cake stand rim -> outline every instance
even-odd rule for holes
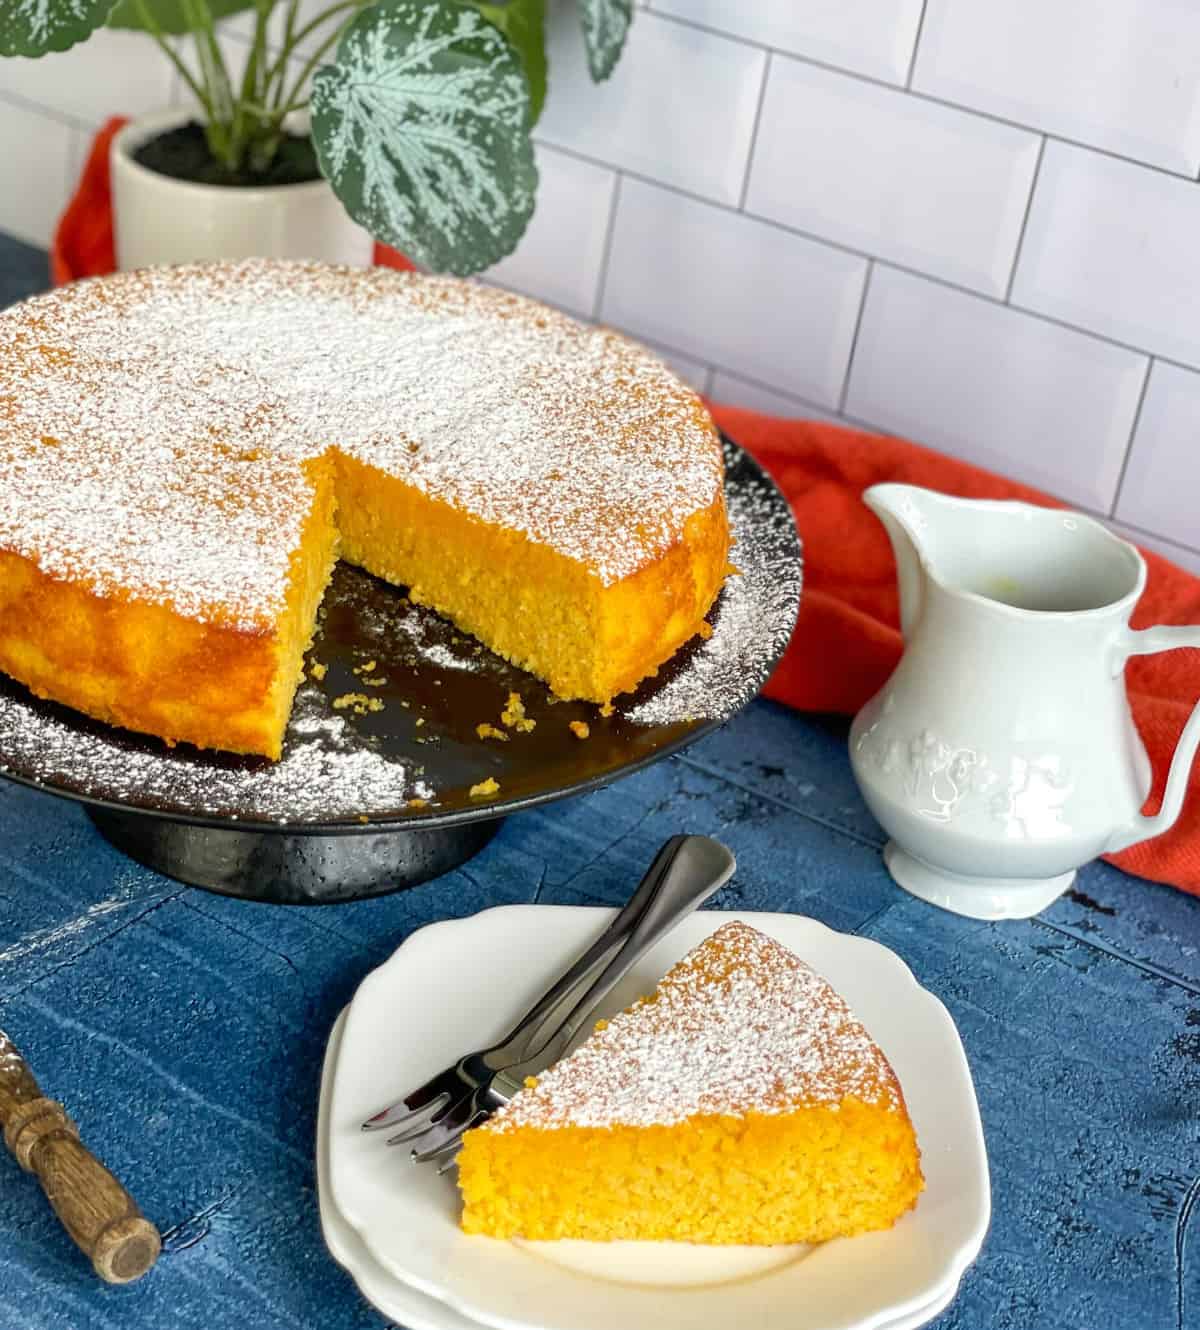
[[[139,815],[180,825],[294,836],[349,836],[439,829],[497,819],[596,791],[672,756],[729,722],[756,698],[787,649],[798,616],[803,590],[803,543],[790,504],[769,472],[740,444],[720,429],[721,442],[736,454],[736,465],[749,467],[758,483],[766,483],[778,509],[772,516],[787,516],[789,543],[796,562],[797,592],[791,611],[788,635],[774,653],[761,662],[762,678],[756,690],[728,715],[677,722],[681,732],[643,755],[621,765],[568,784],[469,807],[370,816],[366,822],[262,819],[150,807],[69,788],[0,765],[0,776],[13,783],[75,803],[116,813]]]

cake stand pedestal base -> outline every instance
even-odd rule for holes
[[[441,876],[470,859],[492,839],[502,818],[420,830],[370,830],[331,835],[202,827],[160,817],[91,807],[88,812],[96,827],[114,846],[139,863],[176,880],[225,895],[278,904],[332,904],[387,894]]]

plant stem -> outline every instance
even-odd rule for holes
[[[291,45],[292,49],[311,32],[328,21],[336,14],[347,9],[355,9],[363,7],[372,0],[341,0],[311,20],[295,34]]]
[[[212,118],[212,103],[207,93],[196,80],[181,58],[169,42],[154,18],[145,0],[135,0],[139,20],[147,32],[156,42],[177,70],[201,106],[208,118]]]
[[[251,50],[245,65],[240,93],[234,103],[230,134],[230,153],[240,163],[254,139],[252,119],[257,118],[253,107],[259,99],[259,81],[267,44],[267,26],[273,6],[273,0],[255,0],[256,19]],[[266,150],[267,159],[273,154],[273,147]]]
[[[265,100],[269,101],[272,88],[278,82],[277,98],[281,100],[291,101],[282,97],[288,62],[297,45],[311,33],[337,15],[347,10],[361,8],[371,0],[341,0],[312,19],[297,31],[294,26],[293,13],[298,0],[290,0],[288,23],[282,47],[278,54],[275,64],[267,78]],[[339,24],[338,30],[322,49],[322,54],[340,35],[342,25]]]
[[[209,148],[215,159],[231,171],[239,166],[238,153],[231,134],[234,115],[234,100],[230,80],[216,36],[212,12],[206,0],[182,0],[183,12],[195,41],[198,61],[210,96],[209,121],[205,128]]]
[[[275,113],[281,120],[287,114],[307,104],[307,99],[299,100],[299,94],[311,74],[326,54],[336,43],[340,36],[340,29],[323,42],[313,53],[302,69],[291,90],[286,96],[281,96],[280,100],[284,103],[283,108]]]

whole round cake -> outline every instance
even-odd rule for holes
[[[563,696],[604,702],[638,684],[699,630],[729,568],[720,440],[699,398],[649,353],[614,332],[586,327],[535,302],[458,280],[254,259],[250,262],[144,270],[82,282],[27,301],[0,315],[0,668],[36,692],[114,724],[207,747],[277,757],[323,591],[339,556],[403,587]]]

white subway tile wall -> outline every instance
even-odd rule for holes
[[[780,51],[794,53],[901,85],[908,76],[924,0],[789,0],[754,0],[750,3],[739,3],[735,0],[648,0],[650,9],[756,42]]]
[[[27,243],[46,245],[69,195],[74,129],[62,120],[42,116],[25,108],[9,104],[3,107],[4,172],[11,173],[10,180],[0,187],[0,227]]]
[[[658,355],[673,371],[677,375],[700,393],[707,394],[711,391],[711,380],[713,372],[710,366],[643,338],[642,342]]]
[[[607,85],[589,84],[575,4],[552,0],[550,32],[551,92],[538,134],[541,207],[523,243],[487,278],[642,336],[692,384],[722,400],[782,415],[832,419],[907,436],[1039,485],[1105,518],[1117,530],[1200,572],[1200,183],[1200,5],[1173,0],[655,0],[638,5],[626,55]],[[176,82],[148,38],[107,32],[80,50],[35,61],[0,61],[0,228],[45,245],[95,127],[108,114],[147,111],[178,97]],[[245,16],[227,25],[226,50],[247,39]]]
[[[11,97],[32,106],[44,106],[85,126],[99,126],[111,115],[134,116],[163,109],[170,104],[174,72],[168,60],[145,33],[100,29],[90,40],[67,51],[36,59],[0,57],[0,96]],[[12,135],[5,131],[2,139],[6,144]]]
[[[1000,304],[879,265],[873,273],[862,318],[846,403],[848,413],[990,468],[1005,470],[1014,453],[1023,456],[1022,476],[1070,500],[1107,513],[1115,502],[1122,464],[1147,373],[1147,357],[1079,332],[1029,318]]]
[[[631,178],[622,182],[600,316],[606,321],[709,362],[753,375],[826,406],[837,405],[849,359],[867,261],[738,214]]]
[[[1200,374],[1159,361],[1153,366],[1115,513],[1119,519],[1184,545],[1200,543]]]
[[[1037,134],[948,108],[798,60],[775,57],[769,73],[746,202],[749,212],[994,295],[1005,294],[1042,144]]]
[[[1200,83],[1197,76],[1197,53],[1200,49],[1200,6],[1185,0],[939,0],[928,0],[912,87],[922,92],[1193,177],[1200,168]]]
[[[582,38],[571,10],[558,10],[550,26],[548,53],[551,71],[548,97],[538,129],[543,140],[720,202],[736,205],[742,193],[767,56],[763,50],[647,13],[637,16],[635,41],[632,37],[612,77],[600,86],[589,86]]]
[[[724,404],[741,407],[778,417],[828,421],[842,423],[836,414],[819,408],[802,399],[778,392],[763,385],[725,371],[715,371],[710,396]]]
[[[1054,142],[1047,145],[1013,288],[1013,303],[1186,363],[1200,366],[1200,190],[1196,183],[1073,146]]]
[[[614,171],[540,145],[537,154],[539,181],[537,210],[515,253],[491,268],[487,277],[506,287],[534,296],[579,315],[590,316],[594,310],[608,237],[616,179]]]

